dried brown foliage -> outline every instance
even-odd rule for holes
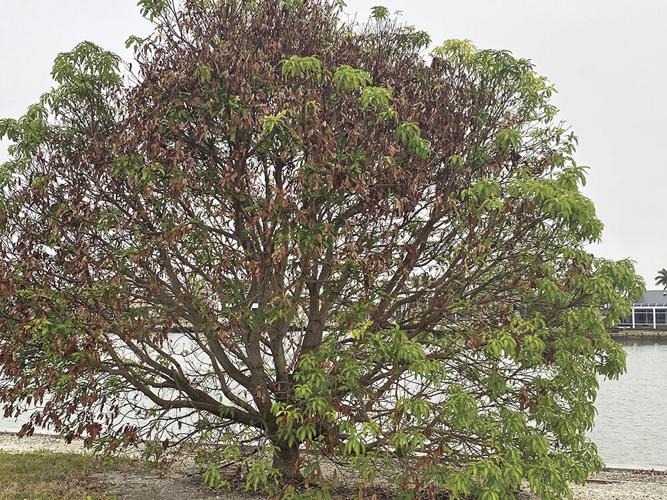
[[[602,230],[590,203],[576,191],[581,172],[572,159],[573,139],[552,122],[551,89],[527,62],[500,51],[477,51],[466,42],[450,42],[426,60],[420,53],[428,42],[424,35],[378,15],[366,25],[341,24],[337,7],[324,1],[284,2],[275,0],[206,2],[188,1],[180,9],[168,3],[156,20],[155,34],[137,45],[137,68],[121,83],[111,56],[85,44],[59,63],[60,87],[22,122],[4,122],[4,132],[18,141],[13,160],[4,166],[0,266],[0,396],[10,415],[35,402],[43,403],[23,432],[42,424],[113,448],[147,438],[169,446],[193,437],[235,435],[239,444],[270,442],[277,450],[273,461],[285,480],[298,480],[304,446],[313,457],[354,458],[359,467],[399,467],[402,487],[446,486],[453,491],[505,490],[516,486],[529,468],[570,456],[577,463],[595,455],[583,435],[588,409],[573,429],[558,429],[554,421],[569,410],[597,371],[619,371],[619,354],[608,341],[599,306],[609,309],[608,322],[622,313],[637,285],[631,266],[595,260],[580,248]],[[543,435],[565,447],[564,452],[517,444]],[[122,419],[130,395],[144,421],[135,426]],[[560,341],[569,334],[584,340],[590,352]],[[588,318],[584,329],[566,323],[571,312]],[[574,475],[536,481],[558,488]],[[502,470],[503,483],[494,487],[492,467]],[[565,373],[570,379],[563,387],[549,382]],[[549,418],[538,411],[549,400]],[[606,285],[591,289],[593,278]]]

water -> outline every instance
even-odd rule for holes
[[[620,340],[628,354],[627,363],[628,372],[617,380],[601,380],[599,393],[596,405],[598,412],[596,424],[591,436],[598,446],[599,451],[607,466],[621,466],[651,468],[667,468],[667,338],[658,339],[624,339]],[[27,418],[27,414],[18,420],[3,418],[0,412],[0,432],[16,432]]]
[[[27,414],[22,415],[17,418],[5,418],[0,407],[0,433],[14,433],[18,432],[23,424],[29,420],[29,415]],[[51,433],[50,431],[41,429],[37,429],[36,432],[44,434],[45,433]]]
[[[600,454],[608,466],[633,466],[647,468],[667,468],[667,338],[656,339],[625,339],[619,340],[628,354],[627,361],[627,373],[616,380],[601,380],[599,393],[596,403],[598,411],[595,427],[591,436],[596,443]]]

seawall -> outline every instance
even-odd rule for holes
[[[612,338],[667,338],[667,329],[663,328],[659,329],[621,329],[610,332]]]

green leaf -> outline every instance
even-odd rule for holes
[[[153,21],[161,15],[168,6],[168,0],[138,0],[138,6],[140,7],[140,11],[141,15],[151,21]]]
[[[295,78],[300,77],[308,79],[312,79],[319,82],[322,78],[322,64],[319,59],[314,56],[308,56],[302,57],[294,55],[289,58],[281,61],[281,73],[284,78]]]
[[[372,83],[372,79],[369,73],[361,69],[357,69],[347,65],[343,65],[336,69],[333,75],[333,80],[336,87],[339,92],[344,91],[349,92],[362,89]]]
[[[371,8],[371,14],[374,19],[379,20],[379,21],[388,19],[389,15],[389,10],[387,7],[381,6],[375,6]]]

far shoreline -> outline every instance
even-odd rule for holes
[[[667,329],[620,329],[609,332],[612,338],[624,339],[637,339],[642,338],[653,339],[662,338],[667,339]]]

